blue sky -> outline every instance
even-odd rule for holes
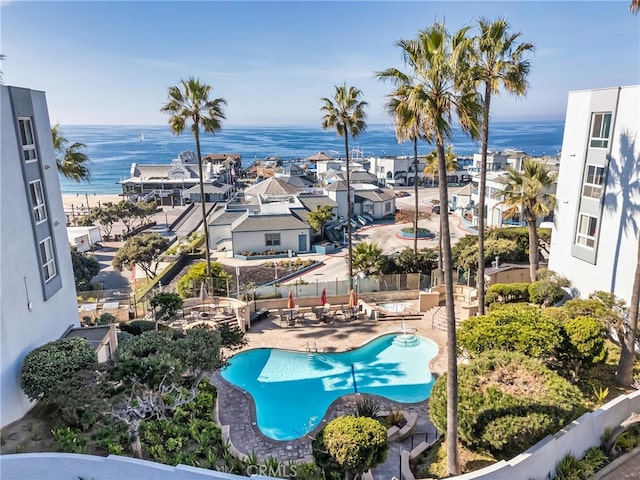
[[[374,79],[373,73],[393,66],[403,68],[401,53],[395,42],[412,37],[435,21],[445,21],[449,31],[472,24],[479,18],[507,17],[513,32],[522,32],[522,40],[535,43],[528,96],[520,100],[504,94],[493,102],[492,118],[496,120],[535,119],[564,119],[568,91],[640,83],[640,16],[629,13],[629,1],[443,2],[324,1],[256,2],[181,1],[103,2],[33,2],[0,0],[1,52],[6,58],[2,65],[5,84],[46,91],[51,123],[85,124],[163,125],[168,117],[159,110],[166,100],[168,87],[192,75],[213,86],[213,96],[227,99],[225,125],[321,125],[321,97],[334,95],[334,86],[346,82],[359,88],[368,104],[368,123],[388,123],[383,106],[391,86]]]

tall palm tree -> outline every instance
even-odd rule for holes
[[[505,186],[502,192],[503,202],[508,208],[503,212],[503,218],[512,218],[518,216],[522,216],[528,224],[529,236],[529,257],[531,282],[535,282],[537,278],[537,272],[539,264],[538,255],[538,245],[537,220],[550,214],[556,208],[556,197],[551,191],[556,181],[557,174],[551,171],[545,164],[530,158],[524,159],[521,172],[510,166],[506,166],[506,176],[498,180]]]
[[[499,19],[493,22],[481,18],[478,22],[480,34],[474,38],[473,58],[472,63],[478,85],[483,92],[483,110],[480,181],[479,187],[478,248],[478,259],[477,282],[479,314],[484,315],[485,280],[484,276],[485,262],[484,247],[485,225],[485,203],[487,156],[489,137],[490,107],[492,95],[498,95],[501,87],[508,92],[517,96],[522,96],[526,93],[527,83],[526,78],[530,69],[530,62],[522,57],[534,49],[534,45],[530,43],[517,43],[521,33],[510,34],[509,26],[505,19]]]
[[[388,96],[389,100],[386,105],[387,112],[393,117],[394,121],[396,138],[399,142],[412,141],[413,145],[414,183],[414,198],[415,202],[414,223],[414,254],[417,255],[418,249],[417,245],[419,212],[418,183],[418,139],[424,138],[422,132],[426,129],[424,124],[425,118],[419,110],[420,104],[414,100],[419,93],[419,86],[415,84],[411,76],[395,68],[390,68],[376,73],[376,77],[382,80],[390,80],[397,88]]]
[[[78,150],[86,148],[86,144],[76,142],[68,146],[69,142],[62,134],[57,123],[51,130],[52,138],[56,160],[56,165],[59,173],[69,179],[77,181],[88,181],[90,178],[90,172],[88,168],[85,164],[89,161],[87,155]]]
[[[445,142],[452,139],[452,116],[456,114],[462,130],[477,138],[480,109],[467,60],[471,40],[467,36],[468,28],[463,28],[452,35],[446,29],[443,23],[435,23],[428,28],[419,32],[418,38],[410,40],[400,40],[397,44],[402,49],[405,64],[412,69],[415,82],[420,88],[415,100],[420,106],[420,110],[425,116],[426,129],[423,133],[428,141],[435,143],[438,161],[439,195],[441,205],[448,206],[447,172],[446,165]],[[457,390],[457,358],[456,331],[453,292],[453,275],[451,259],[451,246],[448,216],[448,208],[441,209],[441,235],[443,242],[443,266],[445,281],[445,293],[447,324],[447,351],[448,357],[447,372],[447,468],[449,475],[459,473],[457,422],[458,395]]]
[[[363,93],[354,86],[348,87],[345,82],[342,86],[335,86],[335,93],[332,99],[325,97],[321,99],[324,103],[321,109],[324,113],[322,124],[323,130],[335,129],[338,135],[344,138],[346,161],[346,177],[348,204],[347,232],[348,238],[348,263],[349,285],[353,289],[353,269],[352,256],[353,252],[351,219],[352,219],[353,204],[351,192],[350,177],[350,169],[348,139],[349,135],[354,138],[366,129],[365,115],[365,107],[368,103],[359,99]]]
[[[630,386],[634,383],[633,373],[633,369],[635,361],[635,348],[638,325],[638,320],[640,297],[640,233],[639,231],[635,274],[632,289],[631,303],[629,308],[627,325],[628,331],[625,335],[620,338],[621,354],[616,374],[616,381],[620,384],[626,386]]]
[[[433,179],[437,174],[438,176],[439,167],[437,150],[434,150],[425,156],[425,167],[423,173],[427,174]],[[446,173],[453,173],[458,169],[457,158],[450,145],[447,145],[445,152],[445,157]],[[438,265],[438,282],[441,280],[443,260],[442,255],[442,236],[440,233],[439,238]],[[448,209],[448,204],[446,205],[441,205],[440,210],[441,214],[443,208]],[[442,230],[442,224],[440,224],[440,230]],[[440,216],[440,221],[442,221],[442,215]]]
[[[198,159],[200,196],[202,211],[202,220],[205,243],[207,282],[211,282],[211,272],[208,229],[207,222],[202,159],[200,143],[200,127],[207,133],[213,133],[221,129],[221,120],[226,119],[222,108],[227,102],[222,98],[209,99],[212,90],[211,86],[200,83],[199,79],[191,77],[186,80],[181,80],[182,89],[178,86],[171,86],[168,91],[168,103],[162,107],[161,111],[170,114],[169,123],[171,131],[177,135],[182,134],[188,121],[191,121],[191,128],[196,144],[196,154]]]

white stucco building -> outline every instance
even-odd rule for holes
[[[1,97],[0,197],[1,246],[0,251],[1,272],[0,283],[1,370],[0,377],[0,425],[4,426],[22,417],[32,405],[18,385],[23,358],[33,349],[62,336],[70,326],[79,326],[75,288],[59,182],[52,141],[50,121],[44,92],[0,85]]]
[[[637,256],[638,234],[640,227],[640,139],[638,135],[640,128],[640,85],[569,92],[557,192],[558,206],[552,232],[549,268],[570,279],[580,297],[586,297],[595,290],[601,290],[613,293],[629,304]]]

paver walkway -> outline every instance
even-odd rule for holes
[[[315,345],[320,351],[340,351],[359,346],[378,335],[391,332],[402,332],[402,320],[384,321],[364,320],[336,325],[318,325],[289,328],[281,328],[275,316],[270,316],[267,320],[257,323],[247,335],[249,342],[246,349],[267,346],[294,349],[305,351],[309,345]],[[220,423],[230,426],[230,440],[237,449],[244,453],[255,452],[260,458],[277,457],[282,461],[305,460],[311,461],[311,442],[314,432],[295,440],[287,441],[277,441],[264,436],[256,425],[255,407],[249,394],[227,382],[217,372],[209,378],[218,389],[218,411]],[[392,443],[385,463],[374,469],[374,477],[388,480],[394,477],[400,478],[400,448],[409,449],[426,439],[431,441],[437,433],[428,416],[428,401],[412,404],[402,404],[381,398],[381,405],[417,413],[418,421],[413,437],[408,437],[405,441]],[[444,332],[430,329],[427,320],[406,321],[407,326],[421,336],[430,338],[440,345],[440,353],[430,364],[432,372],[443,372],[446,364],[446,356],[442,354],[445,336]],[[336,400],[330,407],[320,426],[337,416],[356,413],[356,395],[349,395]]]

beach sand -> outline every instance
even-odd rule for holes
[[[85,209],[88,201],[89,208],[93,208],[98,206],[107,202],[117,203],[121,201],[123,197],[117,194],[63,194],[62,199],[65,212],[73,209],[79,212]]]

